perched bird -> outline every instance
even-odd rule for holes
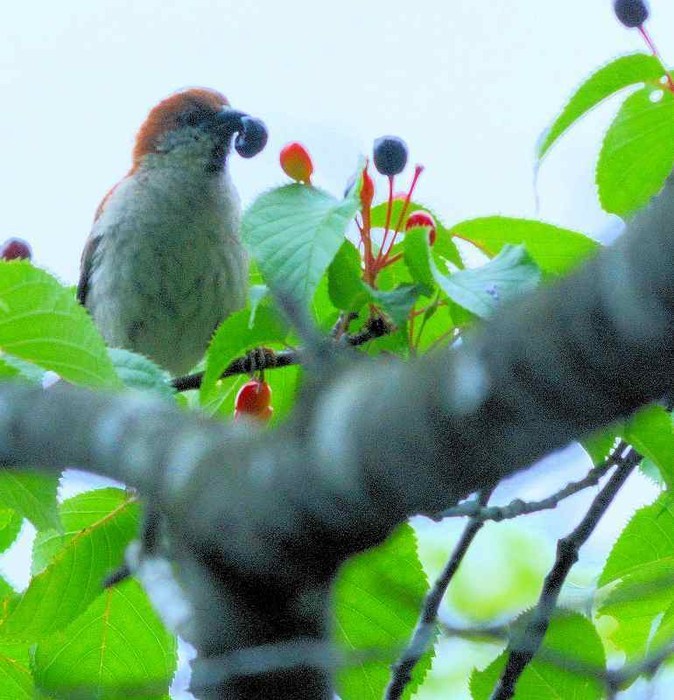
[[[145,355],[175,375],[187,372],[201,358],[218,323],[245,304],[247,289],[247,259],[239,238],[240,202],[227,167],[233,136],[235,149],[242,157],[252,157],[266,145],[267,135],[263,122],[231,108],[224,95],[206,88],[188,88],[169,96],[153,108],[137,133],[130,172],[107,193],[96,212],[93,227],[83,252],[77,298],[89,311],[109,346],[125,348]]]

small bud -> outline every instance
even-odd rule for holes
[[[390,177],[398,174],[402,172],[407,162],[408,154],[408,150],[404,141],[398,137],[394,136],[384,136],[375,140],[373,151],[374,163],[377,170],[382,174]]]
[[[360,199],[363,210],[370,208],[373,201],[375,192],[374,183],[367,170],[367,165],[363,168],[362,179],[362,184],[360,194]]]
[[[436,225],[432,216],[424,211],[420,210],[412,213],[408,218],[405,229],[408,231],[416,227],[423,227],[428,228],[429,234],[429,243],[432,247],[436,238]]]
[[[311,176],[313,172],[313,164],[310,155],[304,146],[297,142],[293,142],[286,145],[280,152],[280,163],[283,170],[289,177],[298,182],[303,182],[307,184],[311,184]]]

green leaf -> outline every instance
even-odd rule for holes
[[[505,245],[498,256],[486,264],[478,268],[461,270],[447,277],[439,271],[434,264],[432,268],[435,279],[446,295],[455,302],[480,317],[488,317],[503,301],[535,288],[540,280],[540,270],[532,260],[524,246],[515,246]]]
[[[202,407],[212,398],[216,385],[222,373],[234,359],[249,350],[266,344],[284,341],[287,334],[287,328],[278,310],[269,304],[261,303],[258,307],[253,319],[248,308],[231,315],[220,324],[209,346],[206,356],[206,367],[200,390],[200,402]]]
[[[341,201],[320,189],[300,184],[292,184],[268,192],[260,196],[245,213],[242,224],[242,237],[250,252],[257,262],[266,282],[274,292],[287,295],[308,309],[318,284],[343,242],[346,229],[358,209],[355,191]]]
[[[46,529],[59,529],[61,525],[58,513],[57,492],[59,476],[29,471],[19,471],[11,469],[0,469],[0,506],[13,509],[23,517],[31,521],[38,531]]]
[[[123,349],[109,347],[108,352],[119,377],[126,387],[152,393],[171,400],[176,392],[172,387],[170,374],[145,356]]]
[[[414,281],[421,285],[421,288],[426,296],[431,296],[435,287],[435,282],[431,268],[430,261],[430,250],[426,228],[417,227],[407,232],[404,242],[404,261]]]
[[[290,366],[271,372],[265,373],[265,379],[270,385],[272,392],[272,405],[273,409],[272,424],[284,419],[291,411],[294,408],[298,391],[300,386],[302,373],[301,366]]]
[[[390,654],[390,660],[367,660],[343,667],[337,674],[337,691],[342,700],[380,700],[390,677],[389,663],[394,660],[397,652],[409,642],[427,587],[425,575],[417,556],[415,535],[410,525],[402,525],[383,545],[353,558],[342,567],[335,585],[335,643],[344,653],[376,651]],[[432,655],[427,653],[413,673],[412,681],[404,697],[408,698],[420,684],[429,668]]]
[[[649,458],[657,466],[664,481],[671,490],[674,485],[674,428],[671,415],[661,406],[652,405],[644,408],[637,412],[626,424],[622,434],[626,442],[630,443],[643,455]]]
[[[127,581],[101,593],[83,613],[62,631],[38,643],[34,658],[34,673],[36,683],[42,691],[56,698],[71,700],[95,698],[102,700],[120,700],[124,698],[142,698],[146,700],[165,697],[176,667],[177,655],[176,639],[167,631],[150,604],[145,593],[135,581]]]
[[[8,361],[9,357],[5,356],[4,358],[0,358],[0,380],[10,379],[20,377],[21,373],[19,369]]]
[[[616,433],[616,427],[615,425],[608,428],[604,428],[589,435],[582,440],[581,445],[590,457],[594,466],[596,466],[604,462],[612,449],[616,443],[617,438]]]
[[[345,240],[329,267],[328,274],[329,295],[332,303],[339,310],[356,312],[371,299],[368,287],[364,283],[362,279],[361,260],[359,252],[350,241]]]
[[[22,526],[22,517],[15,511],[11,509],[0,509],[0,552],[3,552],[9,548],[16,539]],[[0,583],[0,597],[2,597],[2,586]]]
[[[104,578],[122,563],[125,548],[138,533],[139,505],[123,491],[118,489],[104,489],[82,494],[66,502],[62,507],[62,513],[68,509],[77,513],[77,517],[91,524],[84,529],[63,535],[63,542],[50,563],[40,574],[34,576],[25,592],[9,604],[0,621],[0,638],[15,640],[37,640],[58,631],[80,615],[101,592]]]
[[[638,571],[643,572],[649,567],[654,567],[659,571],[663,562],[670,563],[674,562],[674,499],[671,495],[664,493],[654,503],[638,510],[624,529],[612,549],[598,582],[600,586],[622,579]],[[643,546],[644,541],[648,543],[648,547]]]
[[[598,583],[599,587],[616,582],[597,612],[601,615],[609,615],[618,623],[610,637],[612,642],[627,655],[628,660],[636,660],[646,653],[653,622],[674,603],[673,571],[674,567],[674,498],[665,492],[651,505],[638,510],[624,529],[611,551]]]
[[[45,377],[46,371],[32,363],[10,355],[5,354],[1,361],[9,368],[2,373],[7,372],[9,377],[11,372],[16,376],[26,380],[30,383],[41,385]]]
[[[580,118],[608,97],[629,86],[650,81],[655,81],[662,77],[664,73],[662,65],[658,59],[648,54],[638,53],[621,57],[602,67],[588,78],[575,92],[560,114],[542,136],[537,151],[537,159],[542,159],[561,135]]]
[[[35,693],[32,673],[29,668],[27,662],[20,662],[8,655],[0,651],[0,697],[9,700],[35,700]]]
[[[421,292],[421,287],[418,285],[410,285],[404,284],[391,291],[372,290],[371,294],[374,301],[391,319],[396,326],[400,327],[405,323]]]
[[[603,208],[608,212],[626,217],[645,205],[662,188],[674,162],[674,96],[669,90],[648,87],[635,93],[626,99],[605,136],[597,165],[596,178],[600,202]],[[657,101],[651,98],[658,95]]]
[[[526,667],[517,684],[513,700],[601,700],[604,696],[603,685],[597,676],[583,676],[574,672],[574,664],[583,664],[597,669],[598,675],[604,671],[606,662],[602,642],[592,622],[578,613],[558,610],[548,629],[543,642],[543,650],[554,656],[556,663],[544,660],[544,655],[539,655]],[[470,689],[473,700],[488,700],[505,666],[507,658],[504,652],[484,670],[473,672],[470,681]],[[526,623],[528,614],[521,618],[521,625]],[[563,664],[562,659],[568,659],[568,664]]]
[[[39,531],[36,536],[33,547],[32,575],[34,575],[44,570],[53,560],[57,553],[61,552],[69,543],[85,529],[99,526],[100,522],[106,519],[111,510],[123,499],[127,496],[126,492],[118,488],[111,487],[91,490],[69,499],[60,504],[58,513],[60,526],[59,531],[51,530]]]
[[[121,385],[110,360],[103,340],[90,317],[68,289],[61,286],[58,281],[42,270],[24,261],[0,262],[0,349],[58,374],[69,382],[99,388],[116,388]]]
[[[454,236],[467,240],[485,252],[489,257],[493,257],[507,244],[517,245],[524,244],[529,254],[543,272],[551,274],[564,274],[598,250],[599,244],[583,234],[538,221],[496,216],[464,221],[452,227],[451,231]]]

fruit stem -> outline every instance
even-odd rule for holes
[[[395,231],[396,235],[401,230],[413,193],[419,178],[425,167],[421,165],[416,165],[415,168],[414,176],[404,203]]]
[[[384,234],[379,252],[377,257],[376,266],[380,266],[385,246],[389,233],[392,214],[393,200],[393,196],[394,176],[390,175],[388,177],[388,182],[389,186],[387,208]]]
[[[651,51],[654,57],[658,59],[664,70],[667,79],[668,89],[672,92],[674,92],[674,81],[669,73],[659,52],[653,40],[643,24],[638,27],[638,30],[644,40]]]
[[[398,261],[398,260],[402,258],[402,253],[397,253],[397,254],[389,258],[379,265],[379,269],[382,269]]]
[[[365,272],[364,276],[366,283],[372,285],[374,278],[374,257],[372,252],[371,229],[371,213],[370,206],[363,206],[362,213],[362,228],[360,228],[362,242],[364,247],[365,265]]]
[[[379,260],[383,259],[384,265],[395,243],[397,237],[401,229],[406,216],[413,193],[420,175],[423,171],[424,167],[420,165],[416,165],[414,175],[403,205],[397,224],[387,250],[385,252],[383,242],[379,256]]]

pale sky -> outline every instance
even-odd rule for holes
[[[71,283],[76,280],[80,252],[99,199],[128,168],[133,136],[151,106],[175,89],[188,85],[206,85],[223,91],[234,105],[266,120],[271,137],[265,153],[249,162],[233,157],[233,170],[245,202],[263,189],[285,181],[277,163],[278,151],[289,139],[305,142],[315,159],[317,183],[340,193],[360,154],[368,154],[373,138],[389,132],[404,137],[410,146],[411,160],[427,166],[417,193],[451,221],[498,212],[518,216],[533,216],[532,157],[536,139],[584,75],[619,54],[642,49],[638,34],[623,29],[612,16],[610,0],[549,2],[530,0],[452,1],[346,0],[331,4],[294,0],[284,2],[129,0],[97,0],[56,3],[41,0],[6,6],[0,31],[0,74],[5,108],[0,111],[2,215],[2,236],[19,235],[31,241],[38,261]],[[594,200],[592,177],[594,155],[615,103],[593,116],[547,160],[541,175],[541,215],[555,223],[591,232],[607,221]],[[653,0],[650,27],[666,54],[674,55],[674,5],[663,0]]]
[[[279,149],[288,141],[299,140],[311,150],[316,169],[315,182],[340,195],[360,156],[368,154],[374,137],[391,133],[406,139],[411,161],[426,165],[417,196],[445,216],[445,223],[497,213],[534,217],[533,154],[537,138],[586,74],[620,54],[643,49],[637,32],[625,30],[613,17],[610,0],[490,0],[484,3],[473,0],[342,0],[336,4],[305,1],[118,0],[40,1],[7,4],[0,28],[0,78],[4,107],[0,112],[2,155],[0,163],[1,241],[10,236],[24,236],[33,246],[36,263],[53,271],[70,284],[77,280],[80,253],[99,199],[128,170],[133,136],[150,108],[164,96],[186,85],[205,85],[226,93],[233,105],[265,120],[271,136],[265,153],[249,161],[232,157],[234,176],[245,203],[262,190],[286,181],[277,163]],[[596,234],[612,223],[600,210],[593,190],[593,170],[601,135],[619,102],[613,101],[564,138],[542,167],[540,181],[541,217],[553,223]],[[674,2],[652,0],[649,27],[664,56],[674,61]],[[601,526],[610,542],[635,505],[635,493],[622,496],[611,524]]]

